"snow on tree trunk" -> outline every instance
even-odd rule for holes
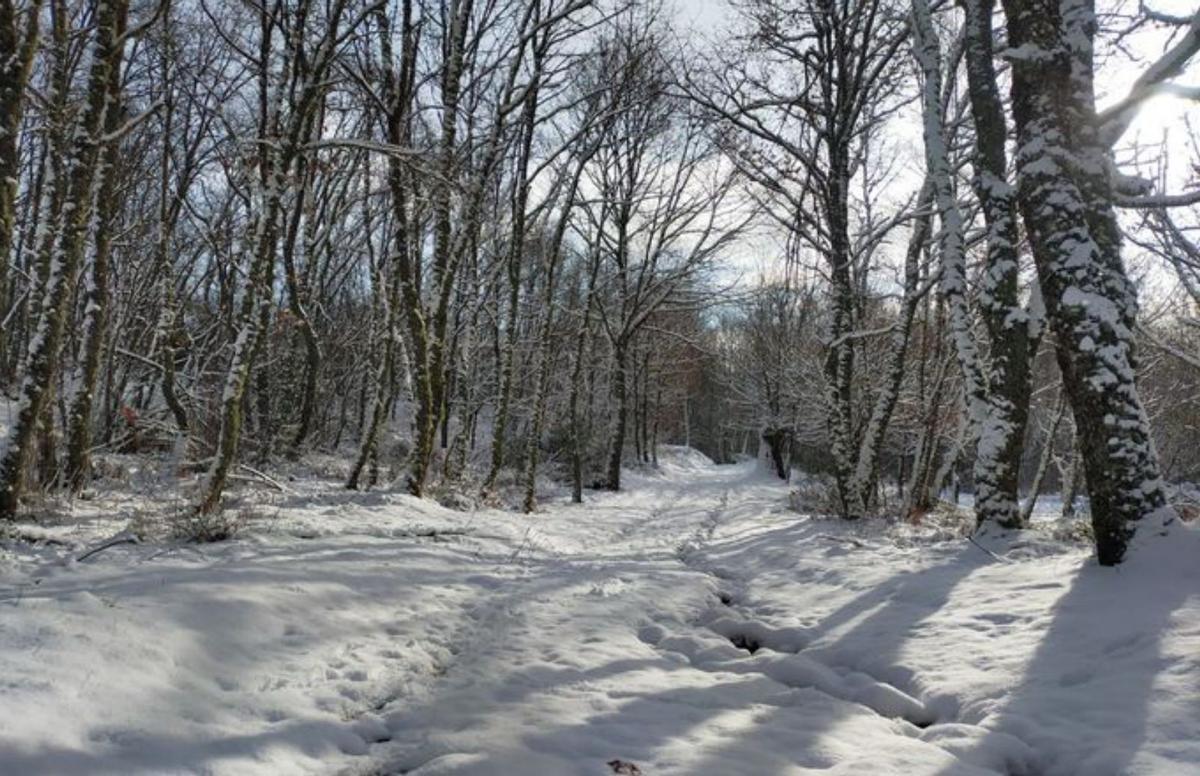
[[[511,113],[522,106],[531,93],[518,82],[525,49],[534,28],[532,7],[527,7],[521,17],[518,42],[507,64],[488,135],[479,143],[478,166],[470,168],[470,175],[464,175],[458,129],[461,95],[469,33],[474,33],[472,0],[452,4],[444,45],[445,56],[440,75],[441,110],[437,164],[440,172],[432,188],[431,204],[433,227],[431,310],[422,302],[417,267],[410,267],[405,278],[408,317],[413,349],[414,397],[417,405],[413,447],[409,459],[408,488],[413,495],[422,495],[430,468],[437,432],[446,417],[448,401],[448,359],[452,353],[450,330],[450,311],[461,261],[480,233],[484,200],[489,192],[489,184],[502,156]]]
[[[939,218],[938,248],[941,267],[940,289],[949,314],[950,334],[962,376],[965,404],[969,426],[981,449],[995,447],[996,439],[983,433],[988,412],[986,387],[981,370],[979,353],[971,329],[972,324],[965,268],[964,224],[954,191],[953,172],[946,143],[941,96],[942,71],[940,47],[928,3],[924,0],[912,0],[913,36],[913,52],[923,77],[921,97],[926,166],[934,191],[934,199]],[[994,460],[996,453],[988,451],[988,460]]]
[[[1092,40],[1097,26],[1093,8],[1085,0],[1004,0],[1013,73],[1013,112],[1017,133],[1018,201],[1032,247],[1047,317],[1057,337],[1057,358],[1078,431],[1083,456],[1099,563],[1112,566],[1122,560],[1140,520],[1165,511],[1166,499],[1149,425],[1138,393],[1133,331],[1137,312],[1136,291],[1122,265],[1120,232],[1113,210],[1109,152],[1099,136],[1094,101]]]
[[[223,490],[230,470],[235,462],[244,420],[243,401],[250,374],[260,342],[269,322],[271,311],[271,291],[274,277],[275,253],[283,180],[278,168],[278,161],[269,161],[270,169],[256,199],[257,213],[251,248],[253,252],[241,304],[238,333],[234,341],[221,399],[221,423],[217,446],[197,510],[201,515],[219,510]],[[264,156],[275,156],[269,150]]]
[[[312,166],[302,156],[300,163],[298,191],[289,222],[282,253],[285,282],[288,294],[289,308],[296,321],[303,342],[305,356],[300,415],[296,431],[289,445],[288,455],[293,458],[298,458],[311,431],[316,407],[319,377],[323,359],[321,344],[309,312],[310,287],[297,270],[296,247],[299,242],[303,246],[304,254],[310,265],[318,262],[317,231],[318,218],[310,189],[314,186]],[[319,136],[322,123],[318,119],[315,131]]]
[[[0,0],[0,50],[8,54],[0,58],[0,319],[8,312],[10,263],[13,257],[20,160],[20,133],[24,111],[25,92],[37,48],[40,1],[25,11],[24,26],[13,0]],[[0,327],[0,385],[9,382],[7,340],[5,327]]]
[[[974,186],[986,223],[986,257],[978,301],[989,339],[990,371],[987,376],[987,404],[980,433],[974,472],[976,517],[979,525],[991,521],[1008,528],[1018,527],[1023,522],[1018,511],[1020,468],[1028,419],[1031,384],[1030,366],[1041,328],[1041,318],[1022,307],[1019,298],[1019,238],[1015,193],[1009,182],[1006,148],[1007,129],[994,66],[992,19],[994,0],[961,0],[965,12],[964,43],[969,98],[975,131]]]
[[[591,338],[591,321],[595,299],[600,260],[598,248],[589,252],[589,272],[585,289],[582,315],[575,345],[568,410],[570,429],[572,492],[572,502],[582,504],[582,496],[584,469],[584,447],[589,441],[580,404],[581,395],[584,390],[584,379],[588,348]]]
[[[370,416],[362,434],[359,452],[346,483],[346,489],[355,490],[360,487],[362,474],[368,463],[376,457],[379,438],[387,416],[395,369],[395,353],[397,337],[397,323],[400,289],[395,261],[390,262],[393,267],[392,277],[387,280],[369,242],[372,287],[376,317],[383,320],[376,335],[376,343],[383,342],[383,350],[373,364],[373,395]],[[393,233],[393,251],[407,250],[406,228],[398,224]],[[364,203],[364,223],[369,233],[372,223],[369,203]],[[379,353],[378,345],[371,350],[374,355]]]
[[[854,307],[855,291],[852,278],[848,218],[848,163],[844,149],[836,148],[831,153],[830,193],[827,199],[826,210],[829,221],[830,249],[827,259],[832,287],[832,313],[829,332],[830,339],[824,365],[826,384],[825,394],[828,432],[834,469],[834,476],[843,517],[851,519],[861,517],[864,512],[862,494],[853,491],[854,455],[852,409],[853,401],[854,342],[851,336],[854,325]]]
[[[558,220],[548,248],[545,266],[547,276],[543,304],[543,317],[537,349],[534,371],[536,381],[531,426],[526,446],[525,465],[525,491],[522,509],[528,514],[536,509],[536,478],[543,426],[545,418],[552,371],[552,337],[554,329],[554,303],[563,244],[585,165],[599,148],[598,143],[592,143],[590,148],[584,150],[571,177]]]
[[[512,224],[506,261],[507,277],[509,285],[509,319],[503,351],[499,390],[496,402],[490,467],[482,488],[485,494],[493,488],[503,463],[513,389],[514,365],[520,321],[520,313],[522,264],[525,259],[527,210],[531,184],[529,169],[536,126],[541,71],[545,50],[541,45],[534,47],[532,61],[532,80],[527,91],[520,124],[515,191],[512,197]]]
[[[110,73],[120,67],[123,51],[119,36],[124,27],[128,6],[126,0],[99,0],[95,8],[94,41],[83,110],[73,125],[60,179],[51,185],[62,185],[61,214],[53,230],[53,247],[49,254],[35,331],[29,342],[24,361],[25,372],[19,392],[16,419],[10,428],[0,467],[0,518],[12,519],[19,504],[24,485],[25,470],[31,455],[35,433],[54,389],[53,378],[58,368],[63,334],[70,307],[69,291],[83,254],[100,142],[99,137],[108,103]],[[68,83],[60,82],[60,88],[70,88]]]
[[[91,476],[92,413],[104,342],[107,335],[107,322],[109,302],[109,265],[112,243],[112,233],[117,212],[116,193],[116,170],[120,148],[119,139],[106,140],[96,177],[93,228],[94,249],[84,300],[85,305],[83,326],[82,363],[79,385],[70,411],[67,471],[67,485],[72,492],[78,493],[86,486]],[[104,125],[106,135],[113,133],[120,127],[120,89],[119,70],[115,67],[110,70]]]
[[[176,348],[180,333],[180,324],[176,300],[176,280],[171,250],[176,220],[182,208],[182,196],[172,196],[170,188],[172,167],[172,155],[164,148],[159,159],[159,206],[156,245],[156,268],[160,275],[158,297],[160,306],[154,337],[160,348],[162,368],[161,391],[180,433],[177,441],[181,449],[186,443],[186,435],[190,426],[188,412],[180,398],[176,385]],[[164,56],[162,64],[163,102],[162,111],[163,137],[172,138],[175,119],[175,103],[173,91],[174,66],[169,57]],[[167,8],[164,22],[167,53],[174,50],[170,12]]]
[[[217,511],[228,474],[236,459],[243,422],[243,400],[251,371],[264,344],[273,309],[275,269],[284,193],[300,177],[297,163],[305,145],[311,140],[326,85],[324,77],[342,41],[341,14],[347,9],[344,0],[335,0],[320,27],[320,37],[310,41],[300,26],[277,52],[272,49],[275,22],[265,10],[260,14],[259,46],[256,63],[259,78],[257,168],[252,203],[253,227],[247,243],[250,260],[239,313],[238,332],[233,345],[221,400],[221,422],[217,447],[197,508],[199,514]],[[308,19],[307,7],[297,15],[301,23]]]

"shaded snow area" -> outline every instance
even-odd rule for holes
[[[307,484],[231,541],[210,545],[124,544],[76,561],[111,525],[44,533],[62,543],[5,542],[0,560],[0,772],[4,774],[613,774],[776,774],[1031,775],[1200,774],[1200,537],[1184,527],[1167,540],[1150,537],[1119,570],[1099,568],[1086,547],[1024,537],[989,537],[986,551],[963,540],[936,540],[916,529],[805,518],[787,510],[786,488],[747,465],[723,467],[675,450],[656,474],[630,474],[625,494],[590,494],[582,507],[552,500],[534,517],[498,511],[458,512],[396,494],[346,494],[332,482]]]

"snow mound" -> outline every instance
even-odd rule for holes
[[[700,451],[692,447],[677,445],[661,445],[658,452],[658,459],[660,467],[680,472],[703,470],[712,468],[715,464],[710,458]]]

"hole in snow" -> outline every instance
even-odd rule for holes
[[[731,606],[733,602],[733,596],[726,592],[718,592],[718,598],[720,603],[726,606]]]
[[[733,633],[728,637],[730,642],[737,648],[745,650],[752,655],[756,653],[762,646],[758,640],[750,636],[739,633]]]

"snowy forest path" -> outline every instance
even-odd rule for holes
[[[763,473],[753,462],[730,467],[697,462],[684,466],[667,464],[659,475],[631,475],[626,493],[596,495],[581,507],[554,507],[532,530],[520,575],[501,587],[429,701],[384,714],[396,737],[379,748],[385,774],[603,773],[605,763],[634,763],[648,773],[711,774],[782,772],[796,766],[825,769],[847,755],[865,769],[884,763],[926,762],[923,772],[975,776],[1026,771],[973,764],[920,737],[939,715],[904,689],[912,684],[901,669],[871,673],[831,654],[806,654],[814,629],[796,624],[795,614],[756,599],[757,575],[794,552],[798,517],[787,509],[785,485]],[[818,743],[840,719],[851,728],[836,758]],[[889,755],[862,755],[856,736],[890,737]],[[1028,750],[1014,739],[992,762],[1022,761]],[[789,541],[771,541],[779,525]],[[826,549],[814,533],[807,541]]]
[[[669,463],[659,475],[631,475],[622,494],[593,494],[582,507],[555,505],[539,516],[523,572],[532,578],[514,585],[430,701],[398,711],[387,720],[397,739],[383,746],[382,773],[603,775],[635,763],[642,773],[712,776],[822,772],[968,776],[1125,775],[1127,765],[1178,755],[1179,733],[1159,735],[1133,719],[1097,721],[1091,689],[1142,699],[1148,685],[1145,667],[1161,644],[1185,672],[1197,634],[1155,642],[1166,622],[1130,623],[1133,634],[1115,638],[1102,615],[1114,590],[1103,581],[1093,597],[1071,579],[1090,573],[1088,552],[1055,545],[1014,547],[1024,562],[1001,563],[962,540],[906,534],[907,529],[803,517],[787,508],[787,487],[751,464]],[[1102,674],[1087,651],[1102,647],[1103,658],[1121,653],[1126,673]],[[1090,618],[1056,628],[1060,605]]]
[[[991,547],[1011,560],[1002,564],[958,538],[883,521],[855,524],[800,515],[788,508],[788,487],[749,463],[721,467],[678,447],[663,451],[659,472],[628,471],[623,493],[591,492],[580,506],[549,495],[535,516],[500,510],[456,511],[399,493],[347,493],[338,483],[304,482],[236,540],[206,545],[118,545],[78,563],[81,549],[114,532],[116,520],[75,535],[41,528],[54,542],[6,544],[0,567],[0,776],[32,774],[439,774],[604,776],[630,762],[648,776],[831,773],[930,776],[1107,776],[1182,772],[1200,757],[1195,677],[1200,676],[1200,549],[1180,539],[1166,556],[1113,573],[1095,566],[1087,546],[1020,538]],[[1114,697],[1128,713],[1105,714],[1102,700]]]

